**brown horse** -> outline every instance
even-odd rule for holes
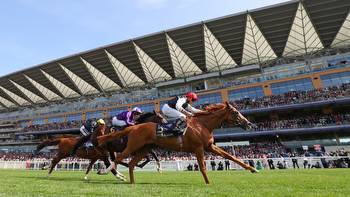
[[[90,160],[90,163],[86,171],[84,179],[87,179],[87,176],[93,165],[99,159],[103,161],[106,167],[110,167],[110,162],[108,156],[110,155],[112,160],[115,160],[114,152],[121,152],[125,149],[126,145],[126,141],[121,140],[117,140],[112,142],[108,143],[103,147],[92,148],[88,149],[81,148],[77,150],[76,155],[77,157]],[[51,140],[47,140],[38,145],[35,152],[38,153],[42,149],[47,146],[51,146],[58,145],[58,152],[54,159],[52,160],[48,176],[51,174],[54,168],[63,158],[70,157],[74,146],[79,141],[79,137],[65,137]],[[160,123],[165,121],[163,117],[158,113],[155,112],[151,113],[152,112],[143,114],[136,120],[136,124],[151,122]],[[102,127],[100,126],[93,134],[91,138],[92,142],[96,141],[97,136],[103,135],[106,131],[110,132],[110,128]],[[125,176],[115,170],[111,170],[115,177],[121,180],[125,180]],[[155,153],[151,151],[150,153],[154,157],[157,162],[157,169],[160,173],[160,162]],[[149,162],[150,160],[148,156],[146,156],[146,160],[141,164],[136,166],[141,168]],[[128,168],[128,164],[121,162],[122,166],[123,165]]]
[[[71,156],[71,152],[76,144],[79,140],[79,137],[64,137],[51,140],[46,140],[38,145],[35,152],[38,153],[42,149],[47,146],[53,146],[58,145],[58,152],[51,162],[50,168],[48,174],[49,177],[53,170],[58,163],[63,159]],[[111,165],[109,158],[108,160],[109,155],[107,151],[100,147],[96,148],[95,147],[87,149],[78,149],[76,153],[77,157],[90,160],[90,162],[85,173],[84,179],[87,180],[88,178],[87,176],[95,162],[98,160],[102,160],[107,167]],[[104,133],[105,130],[104,127],[98,129],[93,134],[92,139],[96,139],[96,138]],[[125,176],[115,170],[112,170],[113,175],[120,180],[125,180]]]
[[[71,156],[70,153],[76,143],[78,142],[79,138],[77,137],[66,137],[62,138],[59,138],[51,140],[46,140],[37,146],[37,151],[39,151],[43,148],[47,146],[53,146],[57,145],[58,147],[58,152],[56,156],[52,159],[50,167],[48,174],[48,176],[50,176],[53,170],[58,163],[63,159]],[[85,149],[78,149],[76,153],[77,157],[90,160],[90,162],[85,173],[85,175],[84,179],[87,179],[87,176],[91,169],[94,163],[99,159],[103,161],[106,166],[109,166],[110,164],[107,153],[98,151],[96,148]],[[113,170],[112,172],[118,179],[122,179],[123,178],[119,176],[117,172]]]
[[[208,106],[205,112],[198,114],[193,117],[188,118],[187,122],[188,126],[183,136],[179,137],[169,137],[165,138],[156,136],[156,124],[152,123],[146,123],[130,127],[127,128],[120,132],[98,137],[98,143],[103,144],[111,140],[115,140],[121,137],[128,135],[128,143],[126,148],[122,153],[118,155],[115,164],[120,163],[125,158],[134,153],[133,159],[129,162],[129,168],[130,182],[135,184],[133,172],[135,165],[148,153],[149,149],[146,145],[151,144],[164,148],[176,151],[190,152],[195,154],[202,174],[205,181],[208,185],[209,181],[206,171],[204,157],[204,150],[221,156],[238,164],[245,169],[249,170],[252,172],[259,172],[255,168],[248,165],[226,152],[218,146],[214,145],[213,130],[220,127],[224,123],[231,125],[239,125],[245,129],[250,129],[254,125],[246,119],[241,113],[226,101],[226,104],[220,104]]]

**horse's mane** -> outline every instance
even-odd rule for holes
[[[155,115],[154,112],[147,112],[140,115],[140,117],[135,121],[138,123],[143,123],[149,118]]]
[[[61,134],[63,135],[58,135],[58,136],[51,138],[53,139],[68,138],[74,138],[81,137],[76,135],[70,134]]]
[[[218,103],[220,104],[211,104],[205,107],[204,110],[210,112],[216,111],[224,108],[226,105],[222,103]]]
[[[200,113],[197,113],[193,115],[196,117],[204,115],[207,115],[211,113],[212,112],[214,112],[222,109],[227,105],[220,103],[218,104],[211,104],[207,106],[204,108],[204,112]]]

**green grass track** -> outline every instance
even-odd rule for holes
[[[0,170],[0,196],[8,197],[11,196],[55,196],[59,197],[82,196],[96,196],[100,197],[111,196],[174,196],[178,197],[187,196],[239,196],[304,196],[350,196],[350,169],[314,169],[310,170],[285,170],[263,171],[258,174],[252,174],[247,171],[223,171],[209,172],[210,185],[205,185],[200,172],[164,172],[161,175],[156,172],[135,172],[136,185],[131,185],[128,183],[117,182],[112,175],[99,176],[92,172],[88,181],[83,180],[84,172],[76,172],[62,171],[54,172],[50,178],[46,177],[47,171],[4,170]]]

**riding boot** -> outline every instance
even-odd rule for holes
[[[186,127],[186,121],[182,119],[178,119],[175,124],[175,126],[173,130],[174,131],[174,135],[178,135],[183,132],[183,131]]]

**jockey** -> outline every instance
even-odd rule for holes
[[[135,120],[142,114],[142,110],[138,107],[134,107],[131,111],[124,111],[118,114],[112,118],[112,125],[115,127],[120,128],[124,128],[130,126],[135,125]]]
[[[81,125],[80,132],[83,136],[83,137],[79,139],[79,140],[75,145],[72,151],[71,155],[74,155],[79,147],[81,146],[89,140],[90,140],[92,134],[97,127],[101,125],[105,125],[105,123],[103,119],[98,119],[96,122],[91,120],[87,120],[82,126]]]
[[[191,106],[192,103],[198,100],[198,96],[193,92],[189,92],[184,96],[178,96],[170,100],[169,100],[167,104],[163,105],[162,109],[161,109],[163,114],[168,118],[173,119],[179,119],[183,122],[181,123],[182,125],[185,121],[187,116],[193,116],[193,114],[204,112]]]

